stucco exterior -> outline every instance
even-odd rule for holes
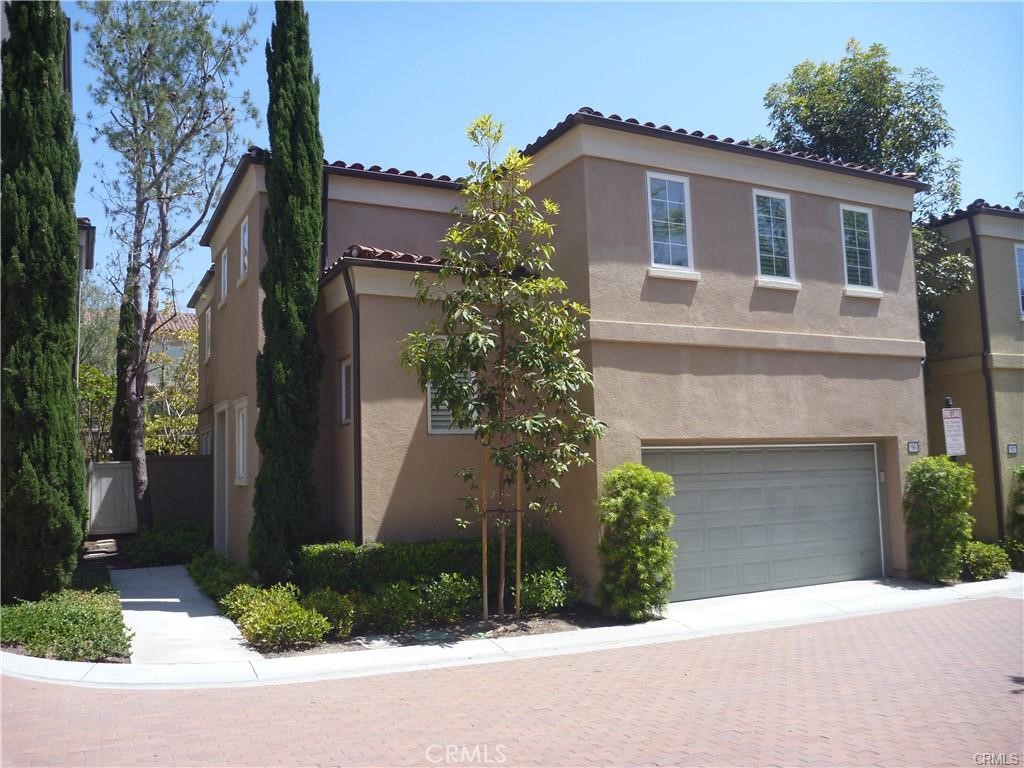
[[[1024,448],[1024,314],[1021,310],[1015,247],[1024,243],[1024,212],[995,208],[979,201],[963,211],[940,220],[937,225],[948,240],[948,249],[969,255],[975,265],[975,283],[968,291],[941,301],[945,315],[941,333],[941,349],[929,357],[927,391],[928,427],[935,454],[945,450],[941,411],[946,396],[963,410],[967,462],[974,467],[978,491],[974,499],[975,536],[992,541],[1003,533],[998,511],[1005,513],[1013,468],[1024,461],[1019,449]],[[1017,456],[1009,452],[1012,444],[1018,446]]]
[[[658,138],[582,124],[536,150],[532,172],[535,196],[552,198],[562,209],[555,221],[556,270],[567,282],[569,295],[590,305],[592,314],[581,353],[594,374],[594,388],[581,394],[585,408],[608,425],[607,436],[592,448],[594,463],[565,477],[556,498],[565,512],[552,523],[574,572],[591,598],[600,576],[596,547],[600,533],[594,508],[600,475],[625,461],[640,461],[645,446],[870,443],[878,453],[886,572],[904,574],[908,563],[900,502],[910,440],[927,452],[922,368],[923,344],[919,341],[909,217],[915,187],[901,180],[663,141]],[[320,397],[320,434],[314,462],[322,535],[374,541],[454,536],[466,489],[455,470],[480,464],[480,450],[472,436],[428,433],[426,398],[413,375],[398,366],[400,340],[410,331],[425,328],[428,310],[416,302],[411,284],[415,263],[376,263],[344,255],[353,243],[435,258],[458,201],[457,185],[325,167],[328,194],[325,260],[317,320],[325,362]],[[197,307],[229,310],[214,321],[214,363],[202,366],[201,425],[211,425],[216,405],[248,395],[255,426],[254,354],[259,345],[259,292],[232,306],[217,304],[215,275]],[[646,180],[650,172],[685,176],[689,185],[693,271],[686,275],[652,267]],[[770,189],[789,196],[795,275],[786,285],[768,285],[759,278],[752,189]],[[877,279],[870,290],[847,290],[840,205],[870,210]],[[216,258],[244,211],[257,215],[264,198],[260,164],[247,165],[207,235]],[[229,552],[242,561],[252,505],[243,488],[229,495]],[[351,422],[341,423],[341,364],[355,361],[360,393]],[[218,356],[232,337],[246,342]],[[246,192],[251,203],[235,203]]]

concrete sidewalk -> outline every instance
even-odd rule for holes
[[[234,623],[220,614],[215,603],[201,592],[192,580],[183,565],[111,570],[112,585],[120,594],[125,626],[133,632],[131,665],[247,662],[261,659],[260,654],[248,648]]]
[[[433,644],[265,659],[241,645],[231,622],[211,614],[213,602],[204,607],[190,596],[195,587],[181,584],[179,594],[169,592],[170,574],[152,581],[153,591],[143,592],[144,574],[122,595],[127,610],[152,615],[131,620],[138,631],[139,652],[169,661],[122,664],[64,662],[0,653],[0,673],[16,677],[106,687],[169,688],[198,688],[255,685],[359,677],[433,668],[462,666],[526,658],[572,654],[730,634],[933,606],[997,595],[1022,600],[1022,573],[1013,573],[1005,579],[946,587],[931,587],[914,582],[897,580],[855,581],[670,604],[662,619],[639,624],[493,639],[471,639],[448,644]],[[177,655],[194,659],[183,664],[171,660]],[[196,627],[192,648],[185,638]],[[167,611],[164,605],[181,607]]]

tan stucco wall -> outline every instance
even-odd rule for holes
[[[439,241],[451,223],[451,218],[448,214],[391,207],[346,201],[330,200],[328,208],[328,238],[329,248],[328,261],[332,260],[353,244],[367,245],[387,249],[431,256],[439,256],[441,248]]]
[[[945,316],[942,328],[942,349],[929,360],[927,390],[928,422],[933,454],[944,452],[941,412],[945,396],[952,397],[955,404],[963,409],[967,455],[963,458],[974,467],[978,490],[971,510],[976,519],[975,536],[994,541],[998,533],[994,461],[1001,478],[1004,504],[1010,492],[1012,468],[1024,460],[1020,453],[1015,457],[1008,455],[1007,444],[1014,442],[1024,448],[1024,328],[1019,309],[1014,243],[1024,242],[1024,219],[981,214],[973,216],[981,254],[991,354],[988,362],[992,378],[996,422],[997,448],[993,457],[989,408],[982,366],[985,365],[979,288],[977,284],[962,294],[941,301]],[[948,248],[976,256],[967,219],[945,225],[941,230],[949,239]]]

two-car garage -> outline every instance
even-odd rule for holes
[[[671,475],[675,483],[676,496],[668,501],[675,517],[671,535],[677,543],[674,589],[669,599],[674,601],[882,576],[884,570],[877,456],[874,444],[846,444],[838,445],[756,446],[700,448],[644,448],[642,461],[651,468]]]

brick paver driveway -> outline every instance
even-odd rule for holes
[[[803,765],[1015,765],[1024,763],[1024,682],[1022,675],[1022,602],[996,597],[903,612],[743,634],[592,653],[336,681],[233,689],[158,691],[96,689],[4,679],[2,764],[95,766],[278,765]]]

